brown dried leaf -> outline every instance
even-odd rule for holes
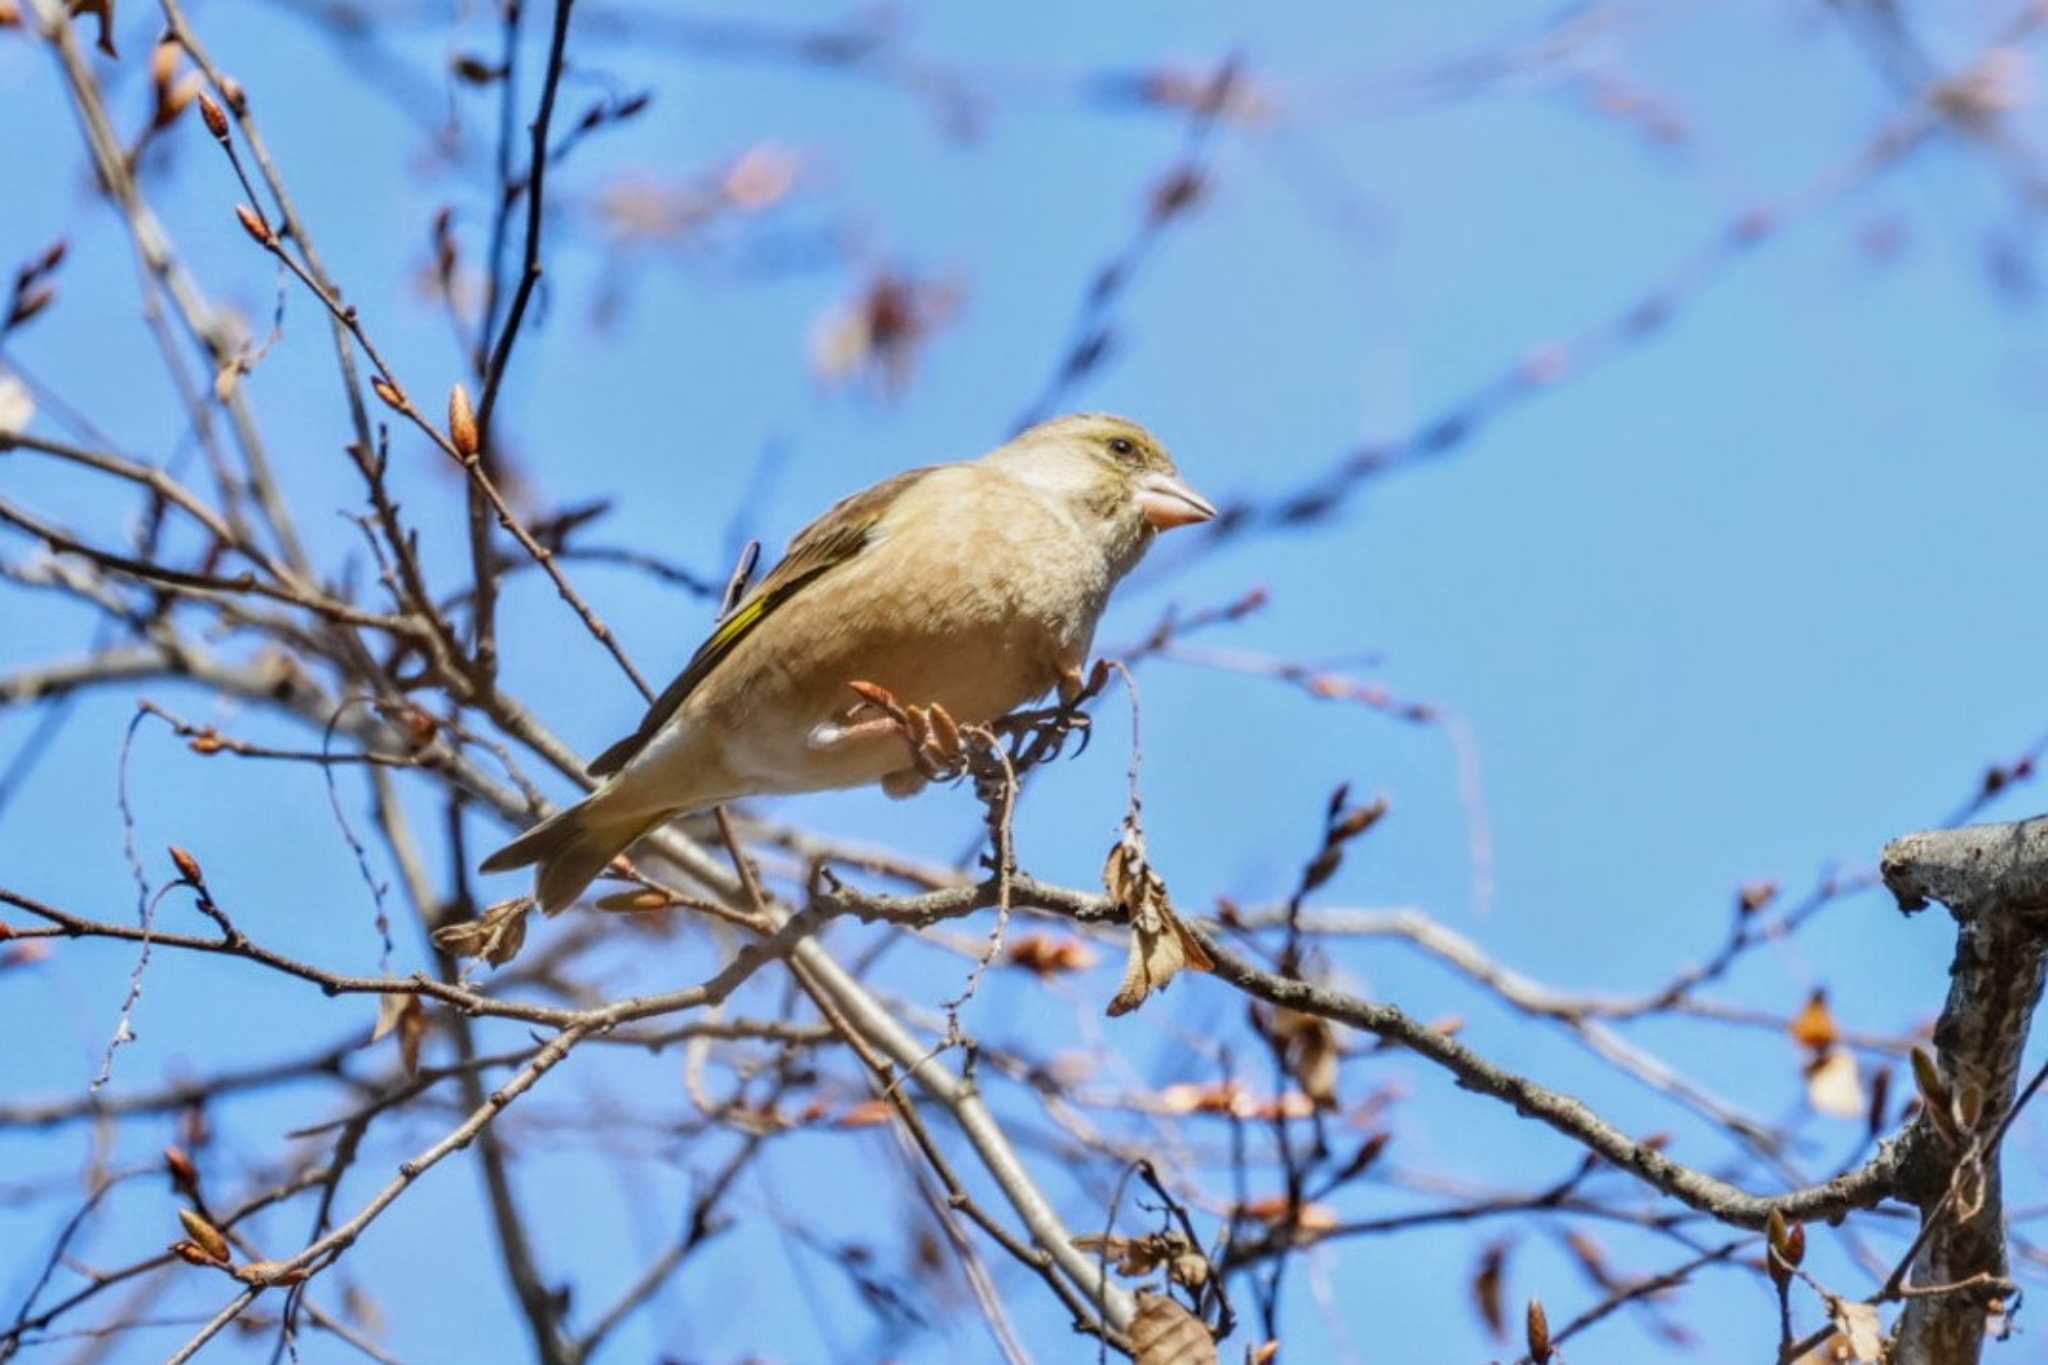
[[[119,58],[112,37],[113,19],[112,0],[71,0],[67,10],[72,17],[88,14],[93,15],[98,23],[97,47],[109,58]]]
[[[380,997],[379,1016],[370,1040],[373,1044],[395,1031],[398,1037],[401,1056],[408,1073],[416,1073],[420,1045],[426,1032],[427,1022],[424,1006],[418,996],[406,993],[386,993]]]
[[[870,1098],[849,1106],[834,1120],[837,1126],[847,1128],[874,1126],[889,1122],[896,1111],[891,1101],[883,1098]]]
[[[1505,1340],[1507,1331],[1503,1295],[1504,1274],[1507,1255],[1511,1244],[1505,1241],[1495,1241],[1483,1250],[1471,1284],[1471,1291],[1475,1306],[1490,1337],[1497,1341]]]
[[[1161,1232],[1139,1237],[1091,1235],[1073,1238],[1071,1243],[1076,1249],[1092,1253],[1102,1253],[1119,1274],[1129,1277],[1145,1275],[1163,1265],[1173,1281],[1191,1289],[1198,1289],[1210,1276],[1209,1261],[1178,1232]]]
[[[1238,1206],[1237,1213],[1247,1219],[1274,1225],[1285,1224],[1289,1210],[1289,1200],[1284,1194],[1248,1201]],[[1338,1226],[1340,1221],[1334,1210],[1323,1204],[1309,1202],[1301,1205],[1294,1226],[1297,1230],[1311,1233],[1328,1231]]]
[[[1610,1293],[1621,1292],[1626,1286],[1609,1267],[1604,1250],[1598,1242],[1582,1231],[1572,1230],[1564,1235],[1564,1243],[1589,1279],[1598,1287]]]
[[[1186,970],[1210,971],[1214,965],[1204,948],[1174,913],[1165,881],[1147,861],[1143,835],[1133,818],[1126,817],[1123,835],[1111,850],[1103,871],[1103,882],[1112,901],[1130,917],[1132,929],[1129,956],[1123,982],[1107,1007],[1108,1015],[1119,1016],[1137,1008],[1154,990],[1163,989],[1178,972]]]
[[[1135,1365],[1216,1365],[1218,1355],[1214,1341],[1203,1324],[1172,1298],[1140,1291],[1135,1296],[1138,1310],[1129,1332]]]
[[[409,1075],[418,1075],[420,1050],[428,1027],[426,1012],[418,996],[412,996],[410,1008],[402,1012],[398,1021],[398,1038],[402,1062]]]
[[[1088,969],[1096,964],[1097,956],[1093,948],[1082,940],[1069,936],[1045,934],[1033,934],[1013,941],[1006,953],[1006,962],[1045,977]]]
[[[1093,1234],[1071,1238],[1071,1246],[1084,1252],[1099,1253],[1121,1275],[1132,1277],[1148,1274],[1160,1261],[1164,1252],[1154,1246],[1152,1237],[1132,1237]]]
[[[446,925],[434,931],[433,939],[442,950],[459,959],[482,958],[493,966],[501,966],[513,959],[523,946],[528,915],[532,908],[532,898],[523,896],[489,906],[478,918]]]
[[[1229,1079],[1205,1084],[1186,1082],[1169,1085],[1159,1092],[1158,1101],[1161,1111],[1170,1114],[1208,1113],[1249,1115],[1257,1105],[1241,1084]]]
[[[1830,1319],[1838,1334],[1838,1340],[1845,1344],[1850,1354],[1836,1358],[1854,1361],[1861,1365],[1877,1365],[1884,1360],[1884,1332],[1878,1308],[1874,1305],[1831,1297],[1828,1302]]]
[[[1321,1108],[1334,1109],[1338,1107],[1337,1084],[1339,1063],[1342,1053],[1334,1026],[1325,1018],[1279,1007],[1265,1024],[1268,1035],[1283,1043],[1286,1063],[1305,1095]]]
[[[374,1044],[390,1033],[396,1025],[400,1014],[414,1002],[414,997],[405,993],[385,993],[380,996],[379,1011],[369,1042]]]
[[[1798,1043],[1818,1053],[1826,1050],[1839,1041],[1840,1033],[1827,1004],[1826,988],[1815,988],[1805,1006],[1790,1023],[1790,1033]]]

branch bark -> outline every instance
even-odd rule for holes
[[[1901,1145],[1899,1193],[1920,1207],[1924,1230],[1911,1273],[1894,1356],[1899,1365],[1973,1365],[1980,1358],[1990,1300],[2010,1293],[2001,1188],[1999,1140],[2013,1112],[2020,1063],[2041,991],[2048,944],[2048,816],[2026,821],[1911,834],[1888,844],[1882,859],[1882,876],[1906,914],[1938,901],[1948,908],[1958,927],[1950,990],[1934,1034],[1941,1068],[1957,1100],[1972,1089],[1979,1100],[1956,1105],[1975,1121],[1957,1124],[1956,1140],[1944,1140],[1937,1125],[1917,1124],[1911,1142]],[[1949,1292],[1925,1293],[1927,1286],[1958,1285]]]

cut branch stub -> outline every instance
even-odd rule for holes
[[[1998,1143],[2014,1104],[2020,1063],[2042,988],[2048,937],[2048,817],[2017,822],[1916,833],[1893,841],[1882,854],[1882,874],[1903,912],[1912,913],[1936,901],[1949,909],[1958,927],[1950,990],[1934,1032],[1942,1089],[1969,1098],[1941,1115],[1946,1141],[1933,1140],[1932,1125],[1918,1124],[1902,1145],[1898,1192],[1921,1208],[1923,1238],[1907,1282],[1912,1286],[1957,1285],[1951,1292],[1911,1295],[1901,1320],[1895,1358],[1899,1365],[1972,1365],[1980,1356],[1990,1300],[1998,1297],[2008,1275]]]

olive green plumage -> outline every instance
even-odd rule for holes
[[[909,470],[840,501],[794,538],[782,560],[721,621],[635,731],[590,763],[604,782],[581,803],[546,819],[483,861],[487,873],[538,862],[537,897],[551,911],[572,902],[615,856],[669,817],[740,797],[882,783],[892,795],[906,795],[923,784],[900,732],[846,686],[857,679],[883,686],[907,704],[941,704],[960,722],[987,722],[1051,690],[1078,688],[1098,619],[1111,591],[1162,529],[1208,519],[1215,511],[1181,481],[1165,448],[1140,425],[1115,416],[1084,414],[1047,421],[975,461]]]

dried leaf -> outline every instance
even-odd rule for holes
[[[728,168],[720,183],[720,193],[733,207],[743,212],[759,212],[781,200],[794,188],[802,167],[801,159],[789,149],[773,143],[761,143],[743,152]]]
[[[401,1013],[398,1023],[398,1038],[402,1062],[409,1075],[417,1075],[420,1051],[428,1026],[426,1012],[418,997],[411,998],[411,1007]]]
[[[1815,1059],[1806,1069],[1808,1103],[1818,1112],[1842,1118],[1864,1118],[1867,1108],[1867,1099],[1862,1086],[1855,1056],[1846,1048],[1836,1047]]]
[[[71,0],[67,11],[74,17],[86,14],[94,15],[98,24],[97,46],[108,58],[117,58],[118,54],[114,46],[112,36],[113,21],[112,0]]]
[[[1129,1277],[1143,1276],[1163,1265],[1174,1282],[1195,1290],[1208,1280],[1211,1270],[1208,1260],[1178,1232],[1162,1232],[1139,1237],[1088,1235],[1072,1239],[1072,1246],[1085,1252],[1102,1253],[1119,1274]]]
[[[1135,1296],[1137,1314],[1130,1327],[1129,1334],[1135,1365],[1216,1365],[1218,1355],[1214,1341],[1203,1324],[1172,1298],[1140,1291]]]
[[[404,993],[386,993],[380,996],[379,1014],[369,1041],[373,1044],[379,1041],[394,1029],[401,1014],[414,1003],[414,996]]]
[[[1305,1095],[1321,1108],[1334,1109],[1338,1107],[1337,1080],[1342,1053],[1334,1026],[1323,1017],[1278,1007],[1264,1026],[1269,1036],[1282,1043],[1286,1064]]]
[[[426,1032],[428,1023],[424,1006],[418,996],[404,993],[387,993],[381,996],[379,1016],[370,1041],[372,1045],[395,1031],[398,1038],[402,1061],[409,1074],[417,1074],[419,1050]]]
[[[12,374],[0,374],[0,436],[24,431],[34,417],[35,405],[32,395],[24,383]]]
[[[1234,1081],[1225,1080],[1206,1084],[1182,1082],[1167,1086],[1159,1094],[1158,1102],[1162,1112],[1173,1114],[1205,1113],[1230,1114],[1248,1117],[1256,1105],[1242,1085]]]
[[[528,915],[534,905],[530,897],[521,896],[490,906],[477,918],[442,926],[433,932],[434,942],[445,952],[459,959],[482,958],[493,966],[501,966],[513,959],[524,945]]]
[[[1096,964],[1097,956],[1093,948],[1076,937],[1046,934],[1033,934],[1013,941],[1006,954],[1006,962],[1045,977],[1088,969]]]
[[[1107,1007],[1108,1015],[1119,1016],[1137,1008],[1154,990],[1162,989],[1183,969],[1210,971],[1214,966],[1205,949],[1174,914],[1165,882],[1147,860],[1143,835],[1134,818],[1127,816],[1122,837],[1112,849],[1103,870],[1103,882],[1112,901],[1130,917],[1132,929],[1129,956],[1123,982]]]
[[[1884,1332],[1878,1308],[1874,1305],[1832,1297],[1828,1302],[1830,1319],[1849,1353],[1845,1358],[1861,1365],[1877,1365],[1884,1360]]]
[[[1590,1235],[1573,1229],[1564,1235],[1565,1244],[1589,1279],[1599,1288],[1611,1294],[1622,1291],[1626,1286],[1609,1267],[1604,1249]]]
[[[1503,1287],[1506,1258],[1511,1244],[1505,1241],[1497,1241],[1484,1248],[1470,1286],[1474,1304],[1490,1337],[1497,1341],[1505,1341],[1507,1328],[1503,1296]]]
[[[895,1112],[893,1102],[882,1098],[871,1098],[851,1105],[834,1120],[837,1126],[850,1128],[880,1125],[890,1121]]]
[[[1825,988],[1815,988],[1811,994],[1806,1005],[1790,1023],[1790,1033],[1797,1042],[1817,1053],[1825,1051],[1839,1041],[1840,1033],[1827,1004],[1827,994]]]
[[[1284,1224],[1288,1218],[1290,1200],[1282,1194],[1245,1202],[1237,1207],[1238,1214],[1247,1219],[1274,1225]],[[1340,1221],[1335,1211],[1323,1204],[1309,1202],[1300,1205],[1294,1227],[1301,1232],[1317,1233],[1328,1231],[1338,1226]]]
[[[835,383],[865,370],[874,376],[886,394],[896,397],[907,385],[925,341],[958,311],[963,291],[957,285],[926,282],[885,271],[875,276],[855,299],[826,316],[812,329],[811,350],[814,368],[822,380]]]

